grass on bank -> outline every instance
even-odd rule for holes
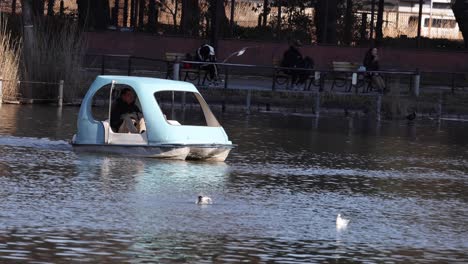
[[[21,41],[14,38],[8,26],[8,21],[6,17],[0,15],[0,77],[3,81],[2,87],[3,95],[3,99],[15,99],[19,91],[18,83],[19,79],[19,66],[21,53],[20,49],[20,45]]]

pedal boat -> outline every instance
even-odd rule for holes
[[[193,84],[186,82],[144,77],[116,76],[105,75],[97,77],[88,90],[81,104],[77,122],[77,131],[71,142],[74,149],[78,151],[109,153],[146,157],[181,160],[187,159],[213,161],[224,161],[233,147],[232,143],[212,112],[200,93]],[[112,103],[109,103],[107,119],[99,121],[93,116],[92,109],[93,98],[97,92],[108,92],[108,102],[112,102],[112,96],[119,90],[115,88],[120,85],[132,88],[137,98],[146,123],[146,131],[142,133],[117,133],[111,128],[109,123]],[[206,121],[206,125],[184,125],[175,120],[167,120],[156,97],[158,92],[172,92],[172,106],[174,106],[174,93],[186,95],[192,94],[195,101],[198,101],[202,114]],[[185,107],[184,101],[177,107]]]

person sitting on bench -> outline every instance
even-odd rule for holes
[[[205,62],[216,62],[216,60],[215,51],[213,47],[207,44],[202,45],[198,50],[197,48],[196,56],[198,61]],[[217,68],[215,64],[201,64],[200,68],[209,72],[209,81],[214,81],[215,83],[218,79],[218,72]]]
[[[378,51],[377,48],[372,48],[367,51],[364,59],[363,64],[366,69],[366,71],[379,71],[380,68],[379,65]],[[378,92],[386,92],[386,89],[385,82],[382,77],[379,73],[371,73],[367,76],[371,78],[371,82],[373,87],[377,88]]]
[[[314,64],[313,60],[309,56],[303,57],[299,50],[302,44],[298,39],[290,45],[289,49],[284,52],[283,57],[281,64],[281,67],[294,68],[301,68],[306,69],[313,68]],[[310,72],[303,70],[293,70],[289,69],[284,71],[285,73],[291,76],[291,84],[293,85],[293,89],[297,85],[301,85],[309,78]]]

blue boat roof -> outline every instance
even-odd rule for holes
[[[101,83],[109,83],[115,81],[119,84],[124,84],[132,86],[138,94],[138,92],[144,93],[149,92],[153,93],[155,92],[168,90],[181,91],[194,92],[199,93],[195,86],[191,83],[182,81],[177,81],[165,79],[146,77],[127,76],[113,75],[99,75],[95,80]]]

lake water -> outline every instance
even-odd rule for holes
[[[464,263],[468,262],[468,122],[419,120],[413,123],[402,121],[384,121],[378,124],[373,120],[335,116],[314,117],[258,113],[249,116],[238,113],[216,114],[233,142],[238,145],[224,163],[185,162],[80,153],[75,153],[67,143],[74,133],[78,108],[67,107],[60,111],[53,107],[35,105],[31,106],[0,105],[0,262],[11,261],[38,263],[56,262],[145,263],[151,262],[168,263],[324,263],[376,263]],[[338,213],[351,220],[346,230],[337,230],[335,221]],[[209,195],[214,201],[213,205],[199,206],[194,203],[199,194]]]

